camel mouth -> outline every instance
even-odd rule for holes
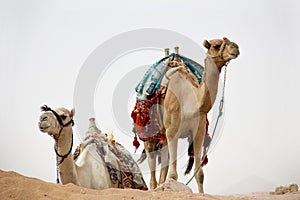
[[[232,59],[233,59],[237,58],[239,54],[237,53],[229,53],[228,56]]]
[[[42,132],[46,132],[49,127],[39,127],[40,131]]]
[[[39,126],[39,128],[41,132],[46,132],[47,130],[47,128],[48,130],[50,126],[40,124],[42,123],[40,121]]]

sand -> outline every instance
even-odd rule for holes
[[[155,192],[134,190],[128,189],[124,190],[120,189],[114,189],[96,190],[84,188],[72,184],[62,185],[45,182],[41,180],[24,176],[12,171],[8,172],[0,170],[0,200],[12,199],[31,200],[48,200],[52,199],[57,200],[92,200],[100,199],[121,200],[128,199],[132,200],[136,199],[161,199],[165,200],[184,199],[213,200],[246,200],[250,199],[263,200],[300,200],[300,192],[292,192],[280,195],[269,194],[271,192],[259,193],[252,193],[240,195],[229,195],[223,196],[204,194],[189,194],[182,192]]]

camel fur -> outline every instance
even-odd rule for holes
[[[65,108],[60,108],[52,109],[43,105],[42,110],[46,112],[41,113],[39,125],[40,131],[47,133],[54,138],[55,144],[55,151],[57,156],[57,160],[60,178],[62,184],[72,183],[79,186],[94,189],[119,188],[128,188],[148,190],[144,181],[142,175],[138,166],[129,153],[122,145],[107,137],[107,134],[102,133],[96,126],[94,118],[90,118],[90,125],[86,134],[86,138],[77,148],[75,152],[76,157],[75,161],[71,152],[73,141],[73,136],[72,127],[75,110],[69,110]],[[123,156],[122,161],[129,163],[130,166],[128,170],[132,170],[132,174],[134,183],[134,187],[125,185],[119,178],[112,179],[112,174],[110,174],[108,165],[113,167],[114,172],[119,171],[115,173],[119,177],[125,177],[119,174],[123,172],[119,167],[121,166],[119,161],[120,159],[113,153],[112,148],[117,149],[117,153],[119,153]]]
[[[165,183],[166,177],[178,180],[177,167],[177,150],[179,138],[188,138],[193,144],[193,150],[195,162],[194,168],[196,173],[195,178],[197,182],[199,192],[203,193],[203,186],[204,176],[201,164],[201,153],[206,131],[206,124],[207,114],[212,107],[215,101],[218,89],[219,76],[222,69],[230,60],[237,58],[240,53],[238,45],[224,37],[223,39],[205,40],[203,44],[207,51],[207,56],[205,60],[205,72],[202,82],[198,83],[194,81],[184,72],[185,66],[181,64],[179,60],[170,61],[169,66],[173,68],[167,72],[161,83],[168,82],[168,88],[165,97],[161,103],[163,114],[163,122],[166,136],[166,140],[163,144],[161,155],[162,164],[159,184]],[[150,142],[144,142],[145,150],[148,158],[148,162],[151,173],[150,184],[151,191],[157,187],[157,183],[155,175],[156,160],[154,151],[155,149],[155,144]]]

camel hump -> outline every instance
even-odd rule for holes
[[[86,136],[91,135],[100,135],[102,133],[100,129],[99,130],[96,124],[95,119],[96,118],[90,118],[89,121],[89,127],[87,133],[86,131]]]

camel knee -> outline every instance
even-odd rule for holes
[[[155,144],[150,142],[144,142],[144,148],[147,155],[148,156],[152,158],[153,158],[155,151]]]
[[[203,184],[204,180],[204,176],[203,171],[202,173],[198,173],[196,177],[195,176],[197,183]]]

